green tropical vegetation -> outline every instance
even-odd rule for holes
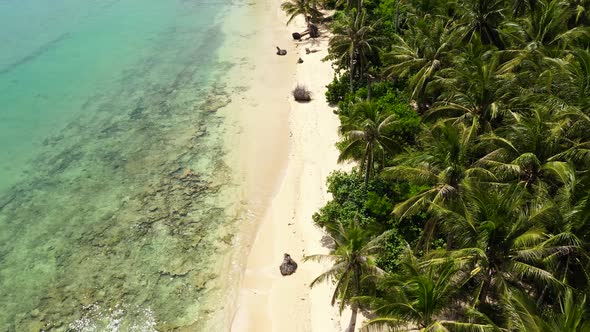
[[[281,4],[281,8],[289,17],[287,24],[291,23],[297,16],[302,15],[305,19],[306,23],[310,24],[310,20],[315,20],[323,16],[322,12],[318,8],[318,3],[313,0],[290,0]]]
[[[590,331],[590,311],[587,299],[590,292],[590,88],[590,0],[476,0],[454,1],[432,0],[359,0],[323,3],[336,9],[327,27],[332,33],[327,59],[332,62],[337,73],[326,94],[327,101],[336,106],[340,122],[339,162],[354,162],[352,172],[334,172],[328,179],[328,188],[333,198],[313,216],[314,222],[325,229],[335,241],[330,255],[307,257],[313,260],[328,260],[334,265],[311,284],[328,281],[337,285],[331,302],[353,311],[348,331],[354,331],[358,310],[366,316],[362,331]]]

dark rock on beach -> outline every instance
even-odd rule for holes
[[[294,274],[297,269],[297,263],[291,258],[289,254],[285,253],[284,255],[284,259],[281,265],[280,266],[280,271],[283,276]]]
[[[287,53],[288,52],[284,49],[282,49],[277,46],[277,48],[276,46],[277,50],[276,54],[282,56],[286,55]]]

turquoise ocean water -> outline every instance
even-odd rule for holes
[[[216,52],[224,42],[222,12],[233,5],[229,2],[201,0],[0,0],[0,331],[105,331],[200,330],[209,315],[222,308],[220,290],[215,288],[217,258],[231,246],[230,170],[223,160],[224,122],[215,111],[230,100],[221,83],[231,64],[219,61]]]

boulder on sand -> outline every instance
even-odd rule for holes
[[[284,259],[281,265],[280,266],[280,271],[283,276],[290,275],[294,273],[296,271],[297,267],[297,263],[291,258],[289,254],[285,253],[284,255]]]

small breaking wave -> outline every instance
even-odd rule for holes
[[[125,331],[134,332],[156,332],[156,319],[153,311],[149,308],[135,308],[131,309],[118,305],[108,308],[104,308],[97,304],[93,304],[85,308],[86,312],[84,316],[72,323],[68,327],[68,331],[83,332],[100,332],[104,331],[113,332]]]

